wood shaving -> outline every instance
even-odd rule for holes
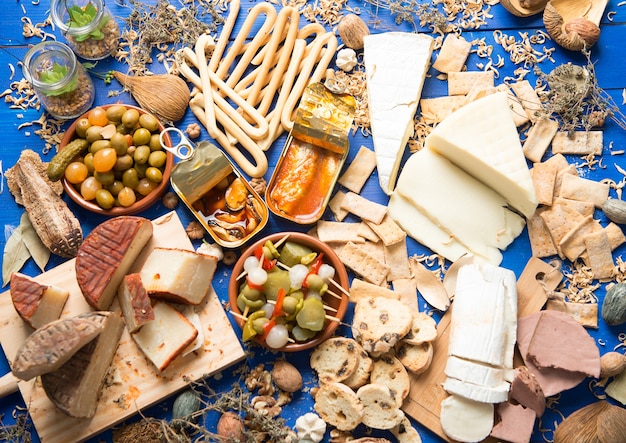
[[[342,12],[348,0],[316,0],[313,4],[307,3],[301,10],[302,15],[308,20],[312,22],[317,22],[328,25],[333,26],[339,23],[339,22],[343,16]]]
[[[519,40],[514,36],[508,35],[500,30],[495,30],[493,33],[495,43],[499,44],[509,55],[510,59],[514,64],[526,67],[534,66],[543,61],[548,60],[554,63],[555,61],[552,55],[556,49],[552,47],[545,46],[546,40],[551,40],[545,31],[537,30],[532,36],[527,32],[518,32]],[[544,46],[538,50],[537,46]]]

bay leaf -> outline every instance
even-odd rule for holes
[[[26,262],[31,257],[30,253],[23,240],[22,231],[22,225],[20,225],[13,230],[6,242],[3,254],[2,274],[3,278],[3,287],[7,285],[10,281],[11,274],[20,270]]]
[[[22,239],[33,259],[42,272],[43,272],[50,258],[51,253],[50,249],[45,246],[36,232],[26,212],[24,212],[20,220],[20,225],[22,228]]]

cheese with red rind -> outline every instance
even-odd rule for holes
[[[88,317],[94,322],[103,326],[102,332],[96,337],[76,352],[65,364],[55,371],[41,375],[41,383],[47,396],[60,410],[71,417],[84,418],[94,417],[98,404],[98,400],[104,386],[106,376],[115,355],[124,327],[124,320],[119,312],[93,312],[91,313],[81,314],[77,317]]]
[[[77,282],[88,304],[98,310],[104,310],[109,308],[116,294],[119,285],[154,232],[152,224],[148,219],[134,216],[121,216],[109,220],[99,225],[86,237],[77,254],[75,265]]]
[[[10,286],[11,288],[10,293],[13,304],[20,317],[24,320],[32,327],[36,329],[52,321],[59,319],[69,295],[69,291],[58,286],[42,284],[30,277],[21,273],[17,272],[11,275]]]
[[[131,332],[135,332],[142,326],[149,321],[154,320],[154,314],[149,296],[138,273],[127,274],[118,288],[118,299],[125,321],[127,329]]]
[[[103,329],[102,323],[96,322],[91,316],[79,316],[55,320],[36,330],[28,337],[18,350],[12,364],[12,371],[15,376],[23,380],[29,380],[34,377],[57,370],[69,360],[77,352],[101,333]]]

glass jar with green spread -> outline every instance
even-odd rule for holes
[[[120,35],[120,27],[102,0],[51,0],[51,19],[65,37],[68,44],[80,58],[91,60],[99,60],[115,54],[118,48]]]
[[[94,85],[89,75],[68,46],[60,42],[54,41],[44,41],[32,47],[27,53],[23,61],[23,72],[25,77],[31,84],[41,104],[53,117],[61,119],[73,119],[83,114],[92,106],[95,95]]]

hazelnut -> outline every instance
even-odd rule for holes
[[[187,236],[191,239],[195,239],[195,240],[203,238],[205,233],[204,227],[197,221],[193,221],[191,222],[190,222],[186,229]]]
[[[362,49],[364,46],[364,37],[368,36],[370,33],[368,26],[360,17],[354,14],[348,14],[342,18],[337,27],[337,31],[344,44],[349,48],[356,50]]]
[[[243,423],[240,417],[235,412],[224,412],[221,416],[217,424],[217,434],[224,439],[220,441],[230,442],[245,441],[245,431]]]
[[[272,372],[272,375],[274,382],[278,388],[284,391],[292,393],[302,389],[303,381],[302,376],[296,367],[284,360],[277,360],[274,364]]]
[[[222,261],[226,266],[230,266],[234,264],[237,260],[238,258],[236,252],[229,250],[228,250],[224,252],[224,255]]]
[[[192,123],[187,126],[187,127],[185,131],[189,138],[193,139],[197,139],[200,135],[201,133],[201,129],[198,123]]]
[[[165,207],[169,209],[175,209],[179,203],[179,199],[175,192],[167,191],[162,198],[162,202]]]

